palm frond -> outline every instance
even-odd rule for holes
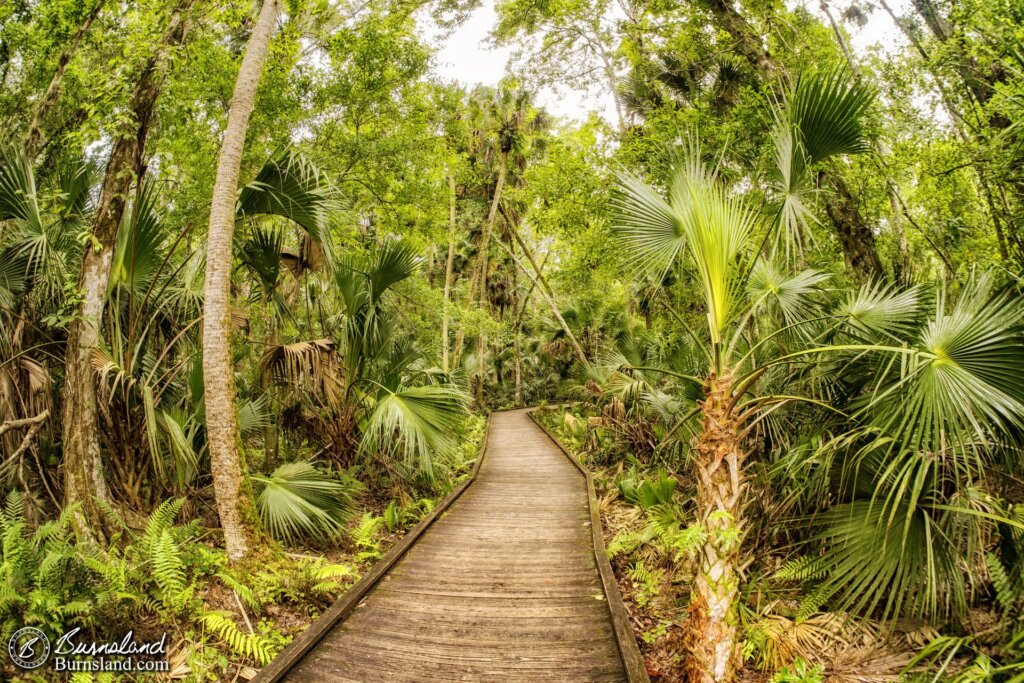
[[[864,117],[874,101],[875,93],[871,87],[848,68],[844,65],[825,69],[815,69],[803,72],[785,103],[786,118],[798,134],[799,141],[808,156],[810,166],[836,155],[866,152],[868,148]]]
[[[465,416],[468,399],[464,392],[450,385],[427,385],[416,387],[402,388],[394,392],[389,392],[375,404],[367,419],[360,449],[381,452],[401,452],[407,464],[416,466],[421,473],[429,477],[432,472],[432,459],[434,454],[452,447],[452,437],[461,420]]]
[[[347,483],[337,480],[305,461],[281,465],[270,476],[254,475],[253,479],[256,485],[256,506],[264,525],[275,538],[288,542],[302,536],[317,538],[331,537],[339,533],[353,512],[355,496],[358,492],[351,482]]]
[[[334,263],[333,243],[330,233],[330,216],[339,206],[324,175],[304,157],[293,150],[286,149],[272,156],[260,170],[255,179],[240,190],[237,202],[236,213],[240,219],[246,216],[265,215],[277,215],[292,221],[302,228],[315,243],[329,267]]]

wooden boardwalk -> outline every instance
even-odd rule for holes
[[[410,532],[406,548],[398,548],[360,583],[366,583],[356,596],[344,597],[295,642],[256,679],[262,683],[280,680],[309,682],[422,681],[637,681],[646,679],[621,603],[613,578],[606,596],[610,575],[598,534],[593,534],[593,493],[589,479],[529,417],[526,410],[492,414],[486,445],[472,483],[454,492],[442,505],[447,509]]]

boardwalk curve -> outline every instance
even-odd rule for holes
[[[646,676],[600,542],[592,526],[597,518],[589,476],[532,421],[525,410],[495,413],[491,415],[485,447],[471,483],[457,489],[431,518],[425,520],[374,568],[258,676],[257,683],[276,681],[508,681],[646,681]]]

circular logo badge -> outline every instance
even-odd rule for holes
[[[8,649],[11,660],[20,668],[29,670],[38,668],[46,661],[50,653],[50,644],[46,635],[39,629],[32,627],[24,627],[15,632],[9,640]]]

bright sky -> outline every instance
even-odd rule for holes
[[[489,45],[488,37],[497,20],[493,0],[482,0],[482,4],[471,14],[470,18],[451,35],[438,53],[436,71],[443,78],[457,81],[466,86],[480,84],[494,85],[505,75],[513,50],[507,47],[496,48]],[[546,88],[538,94],[538,103],[557,116],[581,121],[592,111],[600,112],[610,121],[614,120],[614,104],[609,93],[566,90],[556,93]],[[877,9],[869,15],[869,21],[864,28],[845,26],[851,34],[851,47],[857,54],[864,54],[872,46],[879,45],[883,54],[905,44],[905,38],[883,10]],[[896,14],[903,15],[909,10],[909,0],[889,0]],[[824,18],[818,9],[818,1],[788,0],[792,6],[805,5]]]

